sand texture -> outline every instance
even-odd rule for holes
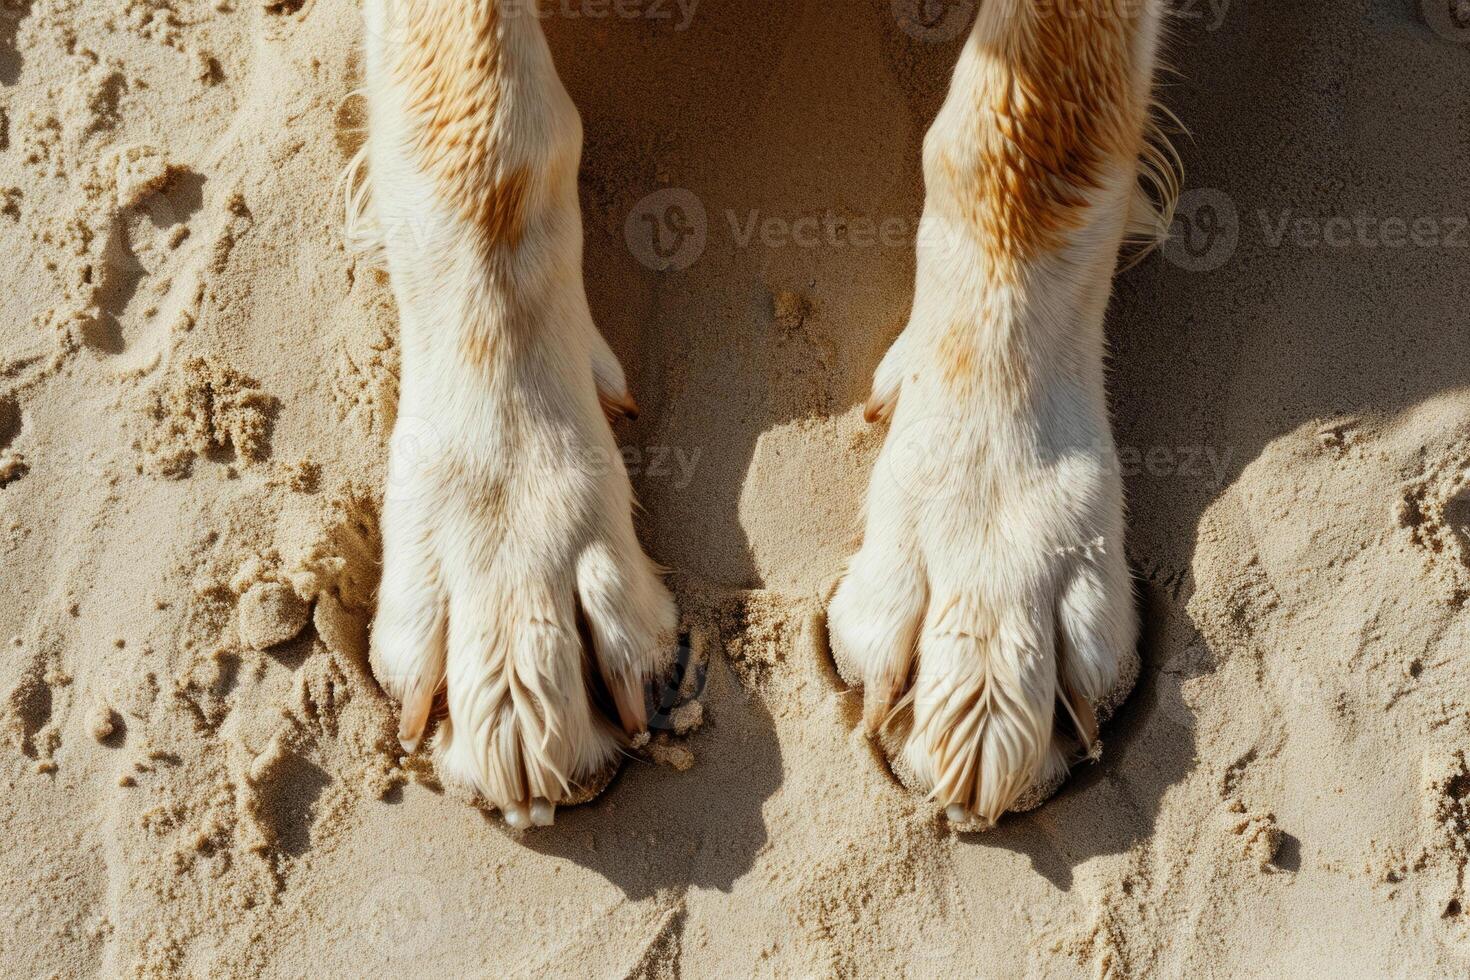
[[[360,140],[360,12],[354,0],[0,0],[0,896],[0,976],[710,976],[1466,976],[1470,962],[1470,47],[1453,0],[1182,4],[1165,98],[1188,127],[1184,241],[1125,274],[1111,315],[1113,409],[1124,454],[1144,634],[1139,688],[1105,732],[1106,751],[1049,803],[984,835],[958,835],[896,782],[853,729],[859,710],[826,659],[821,603],[857,541],[863,493],[883,434],[860,419],[872,371],[909,311],[922,137],[943,96],[959,41],[895,17],[891,0],[704,0],[703,4],[550,2],[546,28],[587,130],[582,182],[590,303],[629,372],[643,417],[621,427],[650,554],[672,569],[703,695],[591,805],[562,813],[555,829],[519,839],[436,784],[431,765],[399,758],[395,713],[364,666],[378,559],[377,509],[398,378],[397,320],[386,279],[343,249],[337,179]],[[655,193],[687,203],[674,250],[652,260],[637,239]]]

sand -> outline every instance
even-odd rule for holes
[[[0,0],[0,873],[0,975],[356,977],[381,970],[432,976],[1450,976],[1470,970],[1470,332],[1470,113],[1470,43],[1454,4],[1346,0],[1327,15],[1289,4],[1182,3],[1167,100],[1189,128],[1185,238],[1124,275],[1110,319],[1114,407],[1132,511],[1130,546],[1145,624],[1141,687],[1106,734],[1106,752],[1048,805],[982,836],[958,836],[896,784],[853,729],[857,707],[825,660],[821,601],[857,540],[863,490],[882,436],[859,418],[871,373],[909,308],[922,136],[943,95],[959,32],[896,17],[888,0],[607,4],[558,0],[545,24],[589,136],[583,175],[589,293],[597,319],[627,364],[644,416],[622,429],[650,553],[670,568],[701,670],[702,699],[593,805],[563,812],[555,830],[519,839],[436,784],[431,766],[399,758],[392,710],[363,665],[377,556],[376,512],[399,363],[393,302],[384,279],[343,249],[335,182],[357,142],[360,15],[353,0]]]

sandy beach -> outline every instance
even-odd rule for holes
[[[1162,100],[1180,117],[1186,178],[1176,239],[1122,276],[1109,320],[1112,401],[1132,520],[1128,548],[1144,623],[1140,687],[1104,734],[1106,750],[1045,807],[982,835],[953,834],[933,806],[901,788],[855,729],[860,707],[827,658],[823,602],[860,536],[861,501],[883,434],[861,418],[873,370],[908,315],[922,188],[920,142],[941,101],[974,3],[921,29],[890,0],[554,0],[544,25],[587,132],[581,180],[589,299],[644,411],[617,430],[639,499],[642,542],[670,574],[699,671],[700,700],[593,804],[561,812],[555,829],[519,838],[439,785],[428,761],[402,758],[393,706],[373,682],[364,657],[378,571],[377,519],[400,360],[388,280],[344,247],[340,176],[361,140],[361,13],[355,0],[0,0],[0,575],[0,976],[14,977],[690,976],[854,977],[1464,976],[1470,964],[1470,10],[1456,0],[1347,0],[1334,6],[1179,0]]]

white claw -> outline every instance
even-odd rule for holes
[[[950,804],[946,809],[946,816],[950,822],[959,825],[969,824],[975,821],[975,817],[961,804]]]
[[[418,738],[412,738],[400,737],[400,743],[405,753],[411,756],[417,751],[421,740]]]
[[[531,820],[524,806],[516,805],[508,807],[504,810],[504,820],[509,827],[514,830],[526,830],[531,824]]]
[[[530,809],[530,820],[536,827],[550,827],[554,825],[555,817],[555,805],[542,798],[538,798],[532,802]]]

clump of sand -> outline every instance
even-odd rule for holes
[[[146,414],[151,427],[138,442],[146,470],[157,475],[178,479],[189,476],[194,460],[216,451],[229,453],[248,465],[266,459],[270,417],[275,401],[261,391],[252,380],[213,358],[193,357],[186,360],[151,396]]]
[[[351,0],[0,2],[0,425],[0,886],[0,973],[19,976],[369,975],[396,969],[452,975],[1050,976],[1464,974],[1470,962],[1466,885],[1470,740],[1470,413],[1463,249],[1321,248],[1277,225],[1356,216],[1454,221],[1466,214],[1466,133],[1452,121],[1470,85],[1465,48],[1406,14],[1361,2],[1335,20],[1287,5],[1180,22],[1173,61],[1191,81],[1164,94],[1190,127],[1190,186],[1224,193],[1241,224],[1234,253],[1206,274],[1150,258],[1121,283],[1112,319],[1114,416],[1125,453],[1144,634],[1140,688],[1106,733],[1106,753],[1048,805],[982,836],[956,834],[889,775],[826,655],[821,603],[859,536],[863,493],[883,433],[860,419],[873,369],[909,312],[913,250],[853,229],[917,226],[922,134],[941,101],[957,48],[887,2],[698,5],[688,23],[563,5],[543,22],[588,130],[583,183],[589,297],[645,412],[622,429],[650,553],[674,570],[688,654],[654,736],[597,803],[562,812],[554,831],[518,838],[441,787],[423,756],[405,757],[365,656],[379,561],[377,515],[400,360],[390,284],[345,251],[334,183],[360,138],[360,10]],[[708,243],[685,270],[650,271],[623,237],[640,200],[676,188],[700,198]],[[744,229],[830,228],[814,241]]]

